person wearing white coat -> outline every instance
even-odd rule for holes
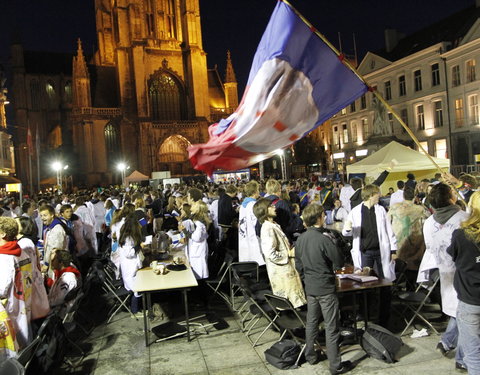
[[[352,209],[349,214],[342,231],[343,236],[353,236],[352,250],[351,251],[353,261],[355,269],[360,269],[364,267],[369,267],[373,268],[379,277],[391,281],[395,281],[395,263],[392,259],[392,253],[397,250],[396,238],[384,208],[378,204],[380,194],[380,190],[378,186],[372,184],[364,187],[362,191],[362,196],[363,202]],[[380,324],[384,326],[388,324],[390,309],[391,292],[389,288],[380,288]]]
[[[255,228],[257,223],[257,219],[253,212],[253,207],[259,196],[259,184],[253,180],[245,185],[245,193],[247,196],[240,205],[239,214],[239,229],[238,254],[240,262],[251,261],[257,262],[259,266],[265,265],[265,261],[260,247],[260,243],[256,234]]]

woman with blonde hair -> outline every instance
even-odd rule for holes
[[[458,341],[458,348],[462,349],[463,358],[459,358],[464,362],[469,374],[480,374],[480,293],[478,292],[480,289],[480,190],[471,195],[469,202],[469,206],[471,210],[471,214],[469,218],[461,223],[460,228],[455,230],[452,234],[451,244],[447,249],[447,253],[450,254],[455,264],[456,270],[454,276],[454,287],[457,293],[458,301],[456,313],[456,320],[459,334]],[[457,360],[456,367],[462,366]]]
[[[267,198],[261,198],[253,205],[253,212],[261,225],[261,248],[266,264],[267,271],[273,293],[278,296],[288,299],[295,308],[306,304],[306,299],[302,284],[298,273],[295,268],[294,253],[290,246],[289,240],[282,230],[279,224],[275,223],[276,214],[276,210],[272,201]]]

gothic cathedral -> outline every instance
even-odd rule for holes
[[[17,124],[26,130],[35,114],[29,111],[39,111],[45,102],[51,113],[52,92],[57,95],[59,115],[38,116],[35,135],[45,138],[47,147],[71,146],[77,167],[76,173],[86,185],[104,185],[115,182],[115,165],[122,160],[148,177],[154,171],[170,171],[173,176],[189,175],[195,173],[188,160],[187,148],[190,144],[207,142],[208,138],[208,125],[234,111],[238,104],[237,85],[229,53],[227,53],[227,67],[224,83],[215,69],[207,69],[206,54],[203,49],[200,20],[199,0],[95,0],[96,29],[98,48],[92,57],[84,55],[80,38],[70,73],[61,71],[38,75],[28,71],[26,61],[14,77],[14,86],[27,92],[16,96],[25,102],[20,113],[15,105]],[[22,64],[17,45],[17,51],[12,47],[14,62]],[[34,104],[36,94],[47,98]],[[30,92],[32,87],[37,87],[37,93]],[[19,156],[20,165],[26,159]],[[19,132],[19,141],[25,141]]]

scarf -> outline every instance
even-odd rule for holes
[[[248,204],[249,203],[253,201],[256,201],[255,198],[252,197],[248,197],[244,199],[242,203],[242,207],[245,208]]]
[[[21,249],[18,244],[16,240],[12,241],[7,241],[4,245],[0,246],[0,254],[4,254],[8,255],[19,256],[21,255]]]
[[[440,224],[444,224],[455,214],[459,211],[460,211],[460,207],[457,205],[453,204],[448,206],[436,209],[434,209],[434,215],[433,213],[434,220]]]
[[[57,280],[61,277],[63,273],[70,272],[74,273],[77,279],[81,277],[81,275],[78,269],[72,266],[68,266],[60,270],[54,270],[54,273],[55,279],[49,278],[47,280],[47,285],[50,289],[51,288],[55,282]]]

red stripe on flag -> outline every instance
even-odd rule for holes
[[[266,112],[262,111],[258,111],[257,110],[256,115],[257,118],[263,116],[263,114]]]
[[[291,136],[290,135],[289,140],[293,142],[297,140],[299,137],[299,136],[295,134]]]
[[[277,131],[282,132],[288,128],[282,123],[283,122],[278,121],[274,124],[273,128],[274,127]]]

